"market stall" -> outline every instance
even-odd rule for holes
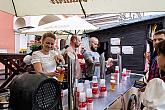
[[[90,110],[122,110],[120,109],[126,110],[129,108],[127,107],[133,108],[133,107],[137,109],[139,106],[138,104],[140,103],[139,94],[138,88],[133,87],[134,84],[136,80],[139,80],[143,78],[143,75],[139,74],[132,73],[127,79],[126,81],[122,82],[116,86],[116,89],[112,91],[111,89],[110,91],[110,75],[106,76],[106,82],[107,96],[103,97],[95,98],[93,98],[93,109]],[[67,101],[68,95],[66,91],[68,90],[65,90],[65,95],[63,97],[63,106],[64,110],[67,110],[68,108],[68,103]],[[132,96],[134,96],[136,98],[137,102],[132,102],[135,103],[131,106],[129,105],[128,107],[129,101]]]

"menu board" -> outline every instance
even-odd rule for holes
[[[120,54],[120,47],[118,46],[111,46],[111,53],[114,54]]]
[[[120,45],[120,38],[111,38],[110,41],[111,41],[111,45]]]
[[[122,46],[122,53],[125,54],[133,54],[133,46]]]

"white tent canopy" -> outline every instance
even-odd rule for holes
[[[89,23],[85,20],[77,16],[73,16],[68,18],[67,18],[53,22],[43,25],[39,26],[38,27],[23,31],[21,32],[24,34],[30,34],[41,35],[46,32],[53,32],[57,31],[57,33],[61,33],[61,31],[66,31],[70,32],[74,34],[75,30],[77,31],[92,30],[97,30],[98,28],[93,25]]]
[[[80,5],[79,0],[0,0],[0,10],[6,12],[10,13],[14,15],[20,16],[33,15],[31,16],[38,15],[57,14],[83,14],[82,9]],[[164,7],[165,1],[165,0],[80,0],[84,9],[86,14],[90,14],[107,13],[112,13],[131,12],[144,12],[165,11],[165,5]]]

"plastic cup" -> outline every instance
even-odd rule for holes
[[[65,68],[59,67],[57,67],[57,71],[59,71],[60,75],[57,77],[58,81],[62,82],[64,80]]]
[[[127,69],[125,68],[123,68],[123,73],[126,73]]]
[[[91,88],[87,88],[86,93],[87,98],[88,97],[92,97],[92,89]]]
[[[100,79],[100,85],[101,87],[105,87],[106,86],[105,83],[105,79]]]
[[[84,83],[78,83],[78,92],[84,92]]]
[[[127,77],[130,77],[131,70],[127,70],[126,73],[127,73]]]
[[[94,82],[98,82],[97,77],[98,76],[93,76],[92,81]]]
[[[90,81],[89,80],[85,80],[84,85],[85,90],[89,88],[90,88]]]
[[[110,80],[110,90],[113,91],[116,89],[116,81],[114,80]]]
[[[114,74],[116,73],[111,73],[111,79],[110,77],[111,81],[113,79],[115,79]]]
[[[115,66],[115,73],[119,73],[119,66]]]
[[[80,92],[79,102],[85,102],[86,100],[86,96],[85,92]]]

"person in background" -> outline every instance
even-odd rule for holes
[[[147,81],[148,83],[151,79],[161,77],[159,75],[159,71],[157,63],[157,52],[155,50],[156,45],[160,42],[160,41],[165,40],[165,29],[161,29],[163,30],[160,30],[156,32],[155,33],[153,36],[153,42],[154,52],[153,53],[151,52],[152,53],[151,57],[150,62],[149,72]]]
[[[41,50],[42,46],[41,45],[41,37],[43,36],[35,35],[35,41],[34,46],[35,44],[36,48],[32,49],[32,52],[36,51]]]
[[[109,55],[109,57],[107,61],[106,62],[107,74],[114,73],[115,71],[115,69],[113,65],[113,60],[112,55]]]
[[[165,40],[164,40],[159,43],[158,44],[156,47],[157,55],[157,62],[159,70],[159,75],[162,80],[163,78],[164,83],[165,81]]]
[[[70,40],[70,46],[66,48],[64,52],[63,53],[64,59],[65,57],[65,62],[68,63],[67,61],[67,59],[68,61],[67,56],[72,54],[73,55],[74,55],[76,62],[76,70],[75,68],[76,72],[75,73],[76,79],[80,79],[81,75],[81,71],[79,62],[77,57],[78,51],[78,49],[81,44],[81,36],[76,35],[72,35],[71,39]]]
[[[156,46],[155,49],[157,53],[157,63],[159,70],[159,77],[151,79],[147,84],[147,87],[146,85],[145,90],[143,94],[142,102],[142,106],[143,110],[157,110],[155,109],[160,110],[158,109],[163,110],[164,110],[165,106],[165,99],[164,101],[165,97],[164,93],[165,91],[165,82],[164,84],[165,80],[165,40],[162,40],[164,41],[160,41]],[[159,95],[160,97],[156,96]]]
[[[69,49],[69,45],[66,45],[61,51],[62,56],[67,49],[68,47]]]
[[[36,51],[41,50],[42,46],[41,45],[41,37],[43,36],[40,36],[36,35],[35,37],[35,41],[34,44],[29,48],[31,48],[31,52],[26,55],[23,60],[23,61],[26,65],[30,65],[31,63],[32,57],[31,57],[33,52]]]
[[[145,66],[144,72],[148,72],[149,70],[150,58],[150,52],[145,52],[144,55],[145,61],[146,59]]]
[[[85,78],[86,80],[90,80],[91,82],[93,75],[94,75],[98,77],[99,79],[100,77],[100,67],[99,60],[100,56],[98,52],[97,51],[98,45],[99,47],[99,42],[97,38],[95,37],[91,37],[89,40],[89,44],[90,50],[85,50],[85,48],[82,52],[82,53],[84,56],[85,62],[87,66],[86,67],[86,71]]]
[[[147,85],[152,79],[156,78],[160,78],[161,77],[160,75],[160,71],[161,71],[163,70],[159,70],[160,66],[158,66],[158,55],[159,51],[157,54],[157,50],[158,50],[160,49],[155,49],[160,42],[164,40],[165,40],[165,29],[162,29],[154,33],[152,42],[153,44],[153,53],[151,50],[150,55],[151,53],[150,58],[149,62],[148,60],[149,64],[149,71],[147,75],[146,73],[146,77],[148,74],[148,78],[146,78],[147,80]],[[146,86],[140,89],[142,93],[143,92],[144,92],[146,88]],[[143,109],[143,104],[142,107]]]
[[[38,51],[33,52],[32,56],[32,60],[31,62],[33,65],[34,69],[36,72],[37,73],[43,73],[47,75],[48,76],[52,77],[56,76],[55,77],[59,76],[59,72],[57,71],[56,70],[57,63],[56,62],[55,57],[59,55],[59,53],[53,50],[54,48],[54,44],[56,39],[55,35],[49,32],[44,34],[43,35],[41,39],[41,41],[42,49]]]
[[[69,48],[67,45],[64,53],[64,54],[68,52],[70,52],[76,54],[79,52],[77,50],[78,48],[81,44],[81,36],[73,35],[72,36],[70,39],[70,43]]]

